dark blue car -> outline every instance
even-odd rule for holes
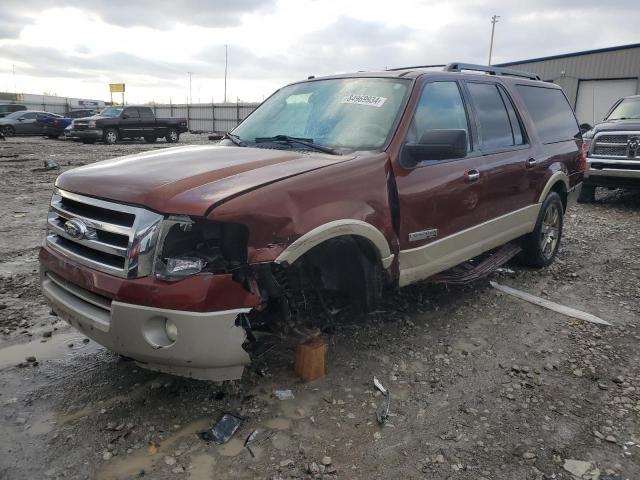
[[[66,127],[69,126],[74,119],[83,118],[95,115],[97,112],[92,109],[82,109],[68,112],[65,116],[60,116],[38,115],[36,122],[42,125],[44,135],[52,139],[57,139],[62,135]]]

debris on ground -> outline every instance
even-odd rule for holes
[[[229,413],[225,413],[215,425],[210,429],[199,433],[198,436],[205,441],[212,441],[219,444],[227,443],[234,435],[242,423],[243,419]]]
[[[391,397],[390,393],[374,375],[373,379],[374,385],[382,394],[386,399],[385,406],[380,410],[376,411],[376,418],[379,424],[384,425],[387,421],[389,417],[390,407],[390,401]]]
[[[263,442],[269,439],[273,436],[273,431],[264,431],[261,435],[261,431],[255,428],[249,435],[246,439],[244,443],[244,447],[248,450],[252,457],[256,457],[251,447]]]
[[[53,160],[47,159],[43,161],[44,165],[44,166],[39,168],[35,168],[30,171],[34,172],[40,172],[60,169],[60,166]]]
[[[292,390],[274,390],[274,394],[278,399],[283,401],[286,400],[290,400],[295,398],[293,393]]]
[[[506,286],[501,285],[491,280],[490,285],[494,288],[502,292],[540,306],[574,318],[597,324],[610,326],[612,324],[594,315],[544,299],[522,291]]]

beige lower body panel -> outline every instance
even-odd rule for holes
[[[242,346],[246,338],[246,331],[235,323],[239,315],[251,311],[247,308],[214,312],[194,312],[163,309],[114,301],[97,307],[95,299],[87,296],[88,292],[61,280],[54,281],[49,273],[41,271],[41,282],[43,294],[54,311],[75,328],[93,340],[112,351],[135,360],[141,367],[153,370],[197,379],[218,381],[239,379],[251,358]],[[174,341],[168,340],[164,326],[168,319],[177,326],[177,337]]]
[[[533,231],[540,210],[541,204],[535,204],[478,225],[423,246],[407,250],[400,251],[399,256],[400,273],[399,284],[402,287],[425,279],[459,264],[485,252]]]

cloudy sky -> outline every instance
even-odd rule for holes
[[[109,99],[108,83],[126,82],[128,102],[185,102],[189,95],[188,72],[192,72],[192,101],[223,101],[224,45],[229,45],[228,96],[229,100],[259,101],[285,83],[309,76],[351,71],[381,69],[405,65],[446,63],[452,61],[487,63],[491,15],[499,14],[494,49],[494,63],[638,42],[639,0],[399,0],[392,2],[363,0],[2,0],[0,16],[0,91],[35,93],[49,92],[64,96]]]

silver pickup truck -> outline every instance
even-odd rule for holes
[[[595,191],[597,187],[617,188],[640,188],[640,95],[621,98],[612,107],[602,122],[593,127],[582,136],[587,146],[587,161],[582,189],[578,201],[582,203],[592,202],[595,198]]]

